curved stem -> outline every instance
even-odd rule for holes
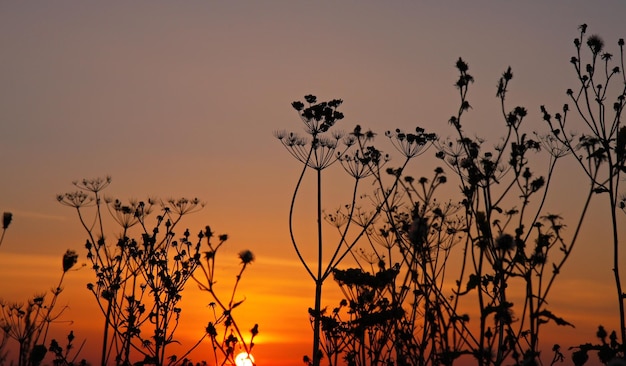
[[[302,171],[298,179],[292,198],[290,206],[289,217],[289,230],[291,242],[294,249],[300,261],[312,279],[315,280],[315,276],[309,266],[304,259],[299,249],[295,238],[293,226],[293,219],[296,199],[301,185],[305,174],[308,168],[308,162],[310,158],[312,151],[312,147],[308,155],[307,160],[303,165]]]

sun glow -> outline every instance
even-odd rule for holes
[[[254,366],[254,358],[252,355],[245,352],[242,352],[237,355],[235,359],[235,365],[238,366]]]

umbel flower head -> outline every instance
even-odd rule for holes
[[[292,102],[292,106],[299,114],[306,127],[308,133],[315,136],[316,135],[328,131],[335,123],[335,122],[344,118],[344,114],[336,110],[344,102],[340,99],[334,99],[328,102],[321,102],[317,103],[317,97],[313,95],[306,95],[304,98],[308,105],[307,107],[302,101],[296,101]]]
[[[79,209],[79,208],[87,206],[95,200],[93,198],[83,191],[76,191],[57,195],[57,201],[62,204],[71,207]]]
[[[202,209],[206,204],[197,198],[189,199],[182,197],[183,198],[175,199],[171,198],[165,201],[161,201],[161,205],[164,210],[171,212],[173,212],[179,216],[182,216],[187,214],[194,213]]]
[[[429,143],[431,143],[437,139],[436,133],[426,133],[423,128],[417,127],[414,133],[406,133],[397,128],[395,131],[388,131],[384,134],[390,139],[395,148],[407,158],[419,155],[425,151],[430,146]]]
[[[106,188],[110,184],[112,180],[111,176],[104,177],[100,177],[89,179],[84,179],[80,181],[74,181],[73,184],[78,188],[84,191],[89,191],[95,193],[99,192]]]
[[[341,105],[342,100],[336,99],[326,102],[317,102],[317,98],[312,95],[307,95],[304,100],[308,105],[300,101],[293,102],[292,106],[298,113],[305,126],[307,137],[303,137],[296,133],[284,131],[277,131],[273,133],[290,153],[294,157],[299,161],[316,170],[321,170],[331,165],[339,159],[347,149],[355,143],[354,136],[346,136],[340,131],[329,132],[336,122],[344,118],[343,114],[336,109]],[[340,140],[345,146],[340,148]]]
[[[560,140],[560,138],[567,138],[569,142],[573,138],[566,136],[560,137],[560,130],[553,130],[551,134],[547,134],[543,135],[536,133],[534,133],[542,148],[555,158],[559,158],[568,155],[570,152],[567,145],[562,142],[565,140]],[[556,137],[559,136],[559,138]]]
[[[113,218],[119,225],[125,229],[129,228],[144,220],[144,218],[152,211],[152,205],[155,204],[155,199],[149,199],[146,201],[138,201],[133,199],[129,200],[128,204],[124,204],[118,199],[113,199],[106,197],[105,201]]]

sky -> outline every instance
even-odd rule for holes
[[[576,82],[570,62],[580,23],[589,24],[588,34],[600,34],[616,54],[617,39],[626,37],[626,3],[620,0],[572,1],[374,1],[186,1],[157,1],[122,2],[38,1],[4,1],[0,3],[0,49],[0,211],[11,211],[15,218],[0,249],[0,297],[14,302],[53,286],[60,275],[60,258],[67,248],[77,250],[84,264],[84,236],[74,211],[56,202],[55,195],[73,190],[73,180],[110,175],[113,180],[106,193],[119,198],[198,197],[207,203],[203,210],[188,217],[183,225],[197,231],[208,224],[231,237],[223,255],[224,283],[234,278],[239,250],[252,249],[257,259],[247,270],[239,291],[246,299],[243,321],[261,328],[255,352],[258,365],[295,365],[311,350],[307,308],[313,305],[313,287],[290,244],[287,224],[289,204],[300,167],[273,136],[275,129],[301,131],[300,120],[289,104],[309,93],[324,99],[342,98],[346,130],[358,123],[379,132],[398,127],[407,130],[420,126],[443,137],[453,135],[447,120],[458,107],[455,61],[462,56],[476,81],[470,92],[472,130],[485,138],[497,138],[493,124],[501,123],[495,83],[509,64],[514,73],[509,100],[530,110],[529,125],[541,128],[540,104],[559,109],[566,100],[565,90]],[[591,220],[556,289],[554,304],[578,324],[569,336],[575,341],[592,341],[598,321],[615,319],[609,246],[600,228],[602,217]],[[69,273],[62,298],[68,306],[58,332],[66,332],[70,320],[78,338],[87,339],[84,357],[97,353],[96,328],[89,320],[98,309],[85,288],[92,275],[87,268]],[[568,213],[577,190],[575,165],[566,163],[558,174],[561,187],[550,204],[557,211]],[[186,337],[195,338],[194,327],[205,323],[206,294],[191,291]],[[333,173],[324,202],[330,210],[348,198],[339,173]],[[418,175],[437,166],[433,149],[415,169]],[[306,237],[314,223],[303,222],[299,234]],[[303,211],[311,207],[311,200],[303,200]]]

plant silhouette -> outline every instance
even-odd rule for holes
[[[606,341],[606,332],[601,325],[597,336],[601,341],[601,345],[593,346],[588,344],[579,346],[574,362],[578,365],[584,364],[588,359],[587,352],[596,349],[601,362],[606,363],[615,357],[624,358],[626,354],[624,343],[626,336],[626,320],[625,299],[620,268],[620,229],[619,211],[624,211],[626,207],[625,195],[620,194],[626,162],[626,126],[622,125],[622,117],[626,100],[626,75],[624,75],[624,39],[620,38],[617,43],[619,48],[619,60],[615,61],[612,53],[606,52],[603,39],[597,35],[587,36],[587,24],[582,24],[579,28],[579,37],[574,39],[576,54],[570,61],[574,69],[578,86],[573,89],[568,89],[566,93],[573,106],[574,118],[568,104],[564,104],[560,112],[551,115],[545,106],[541,106],[544,120],[550,128],[552,139],[563,145],[574,158],[592,187],[595,196],[599,196],[609,213],[613,260],[611,264],[613,271],[619,319],[617,326],[617,334],[611,333],[609,347]],[[575,126],[583,131],[574,138],[569,136],[566,131],[572,124],[571,119],[578,117],[579,122]]]
[[[215,248],[210,241],[213,235],[208,227],[194,238],[187,228],[180,234],[175,233],[183,217],[200,210],[205,205],[198,199],[134,200],[124,203],[118,199],[104,197],[102,191],[110,185],[111,177],[74,181],[78,190],[56,196],[59,202],[76,210],[80,222],[88,236],[85,246],[96,280],[86,286],[97,301],[104,318],[101,358],[101,365],[133,365],[139,357],[140,363],[161,365],[191,362],[185,357],[208,336],[214,350],[221,349],[223,360],[215,353],[215,364],[223,364],[233,361],[233,352],[240,347],[250,351],[251,345],[245,341],[232,315],[232,309],[240,304],[233,304],[236,289],[243,271],[251,261],[251,252],[242,257],[243,267],[231,296],[231,300],[226,307],[213,289],[215,254],[227,236],[220,236],[220,244]],[[181,357],[167,353],[168,346],[177,341],[175,335],[182,311],[179,305],[186,283],[192,278],[206,289],[215,303],[220,304],[221,314],[214,313],[218,319],[208,324],[202,337]],[[106,241],[104,211],[108,211],[119,228],[115,244],[111,245]],[[193,275],[199,267],[207,277],[208,284],[204,284]],[[224,324],[224,338],[219,342],[215,324]],[[148,218],[156,206],[160,207],[152,225],[148,225]],[[203,239],[209,249],[206,253],[202,251]]]
[[[3,215],[2,233],[0,236],[0,246],[1,246],[4,239],[5,234],[12,221],[13,216],[11,212],[4,212]]]
[[[445,140],[419,126],[409,131],[394,129],[378,134],[357,124],[346,134],[336,127],[344,118],[341,99],[319,101],[313,94],[291,104],[304,126],[304,135],[278,130],[274,135],[301,166],[290,202],[288,222],[291,245],[315,288],[308,314],[313,329],[311,354],[302,358],[308,366],[331,365],[452,365],[461,361],[482,366],[558,364],[566,360],[562,345],[556,344],[547,350],[543,336],[547,325],[566,331],[575,326],[551,305],[555,285],[578,242],[593,200],[600,201],[608,212],[607,231],[611,233],[612,266],[619,321],[611,327],[599,326],[593,342],[568,347],[573,365],[585,365],[594,353],[601,364],[617,364],[626,358],[626,296],[620,270],[620,211],[626,214],[626,197],[621,188],[626,162],[626,127],[621,124],[626,98],[623,39],[618,39],[619,57],[607,52],[602,37],[588,34],[584,23],[574,43],[576,55],[570,59],[578,84],[566,93],[570,101],[553,115],[545,105],[538,108],[548,133],[534,132],[527,127],[531,114],[524,106],[509,107],[513,70],[509,67],[501,74],[496,86],[499,123],[491,125],[501,136],[495,145],[473,134],[470,97],[474,78],[465,59],[456,60],[458,107],[446,123],[453,136]],[[75,181],[75,191],[56,196],[59,203],[74,209],[86,235],[85,254],[95,278],[87,286],[103,315],[100,365],[194,365],[188,355],[205,341],[211,345],[210,360],[195,364],[232,365],[238,352],[251,353],[260,327],[243,328],[236,316],[246,299],[238,294],[244,275],[256,258],[251,250],[238,252],[239,266],[231,288],[218,288],[218,255],[230,238],[206,226],[195,235],[181,227],[183,218],[201,210],[205,204],[196,198],[130,200],[124,201],[103,195],[113,180],[109,177]],[[58,305],[66,273],[74,269],[79,254],[69,249],[62,258],[60,279],[50,293],[35,294],[24,303],[0,300],[0,365],[10,362],[6,346],[15,341],[18,366],[41,365],[48,355],[54,365],[84,365],[72,331],[63,344],[49,337],[51,324],[59,319],[65,308]],[[190,281],[208,295],[209,313],[198,340],[179,355],[171,353],[182,314],[181,299]],[[577,207],[563,215],[553,213],[548,201],[555,191],[555,172],[564,159],[574,159],[587,185],[578,196]],[[314,238],[296,236],[297,203],[308,195],[303,185],[310,172],[314,183]],[[351,189],[346,200],[333,210],[324,209],[327,170],[342,169]],[[325,307],[323,293],[330,277],[344,297],[333,307]],[[423,175],[424,165],[413,164],[432,146],[439,163]],[[4,212],[0,248],[14,215]],[[584,130],[579,134],[569,133],[573,123]],[[381,148],[380,136],[387,145],[388,152]],[[313,254],[303,249],[313,243]],[[459,189],[450,192],[450,182]]]
[[[360,239],[364,237],[382,211],[392,205],[390,201],[396,199],[395,192],[400,180],[400,174],[392,174],[390,182],[383,179],[381,172],[385,172],[389,156],[378,149],[372,144],[376,134],[357,125],[348,135],[334,128],[335,124],[345,117],[338,109],[343,101],[336,99],[326,102],[319,102],[315,96],[307,95],[304,102],[295,100],[292,104],[305,126],[306,138],[292,132],[278,131],[275,135],[302,167],[292,198],[289,216],[289,228],[292,244],[299,259],[315,285],[314,307],[308,310],[313,324],[313,344],[312,357],[305,356],[305,362],[315,366],[319,365],[324,352],[329,353],[329,348],[321,344],[321,332],[325,319],[322,307],[322,287],[327,278],[334,273],[340,263],[348,256],[355,258],[354,249]],[[333,222],[339,233],[337,244],[329,245],[324,242],[323,227],[322,192],[323,172],[337,162],[340,163],[353,182],[351,200],[345,207],[346,211],[325,218]],[[302,194],[301,187],[306,172],[314,171],[316,190],[316,256],[312,263],[307,261],[301,253],[301,249],[304,244],[296,239],[293,226],[296,200]],[[421,153],[437,137],[418,127],[415,132],[406,134],[399,131],[394,135],[390,135],[404,155],[402,166],[396,171],[400,172],[410,161]],[[378,188],[372,199],[374,203],[371,212],[360,211],[358,204],[362,182],[370,177]],[[326,258],[323,253],[331,253]]]
[[[52,298],[46,297],[46,293],[36,294],[25,302],[11,302],[0,299],[0,329],[1,333],[0,344],[0,365],[4,365],[8,358],[8,351],[5,351],[10,339],[18,343],[17,366],[33,366],[40,365],[46,356],[49,349],[46,345],[51,324],[60,318],[66,307],[56,310],[57,300],[63,290],[63,283],[65,276],[77,263],[78,255],[72,250],[67,250],[63,256],[61,265],[62,273],[57,286],[51,289]],[[3,216],[3,233],[0,239],[0,245],[4,237],[4,233],[12,221],[12,213],[5,212]],[[80,352],[81,345],[78,351],[70,358],[69,348],[64,355],[65,364],[73,364]],[[52,339],[50,344],[57,344],[56,340]]]
[[[216,290],[217,275],[215,266],[218,251],[228,239],[227,234],[218,235],[219,242],[214,245],[210,240],[215,236],[208,226],[200,236],[205,239],[209,250],[204,253],[203,260],[199,265],[201,275],[191,275],[201,289],[208,292],[213,300],[209,305],[212,309],[213,317],[206,327],[206,334],[210,339],[212,347],[214,364],[235,364],[235,358],[240,351],[251,354],[254,343],[254,339],[259,333],[258,324],[254,325],[250,332],[250,339],[246,342],[245,337],[233,314],[235,310],[242,304],[244,300],[235,301],[237,289],[245,270],[255,259],[254,254],[248,250],[241,251],[238,255],[241,262],[241,267],[236,277],[236,281],[227,302],[221,297]],[[218,327],[223,327],[222,334],[218,333]],[[219,362],[220,358],[224,361]]]
[[[330,363],[404,365],[453,364],[457,359],[471,357],[478,365],[541,364],[541,330],[549,323],[568,328],[574,325],[548,308],[548,300],[555,283],[575,247],[593,195],[616,189],[619,173],[623,164],[619,120],[624,101],[623,90],[613,105],[616,115],[605,144],[600,137],[581,137],[581,142],[574,145],[574,135],[566,133],[562,125],[551,125],[547,135],[526,129],[527,109],[521,105],[508,109],[506,102],[513,74],[509,66],[498,80],[496,95],[500,105],[503,132],[500,143],[489,149],[485,140],[468,134],[469,91],[474,80],[465,61],[459,58],[456,65],[459,74],[456,84],[460,99],[458,111],[448,121],[457,137],[441,141],[419,128],[413,134],[398,130],[385,132],[392,145],[404,158],[396,168],[389,165],[390,157],[371,144],[376,134],[357,126],[347,137],[333,130],[335,122],[344,118],[338,110],[341,100],[318,103],[314,96],[305,96],[305,102],[292,103],[305,125],[306,138],[293,133],[277,132],[276,136],[303,167],[295,189],[290,210],[290,233],[296,253],[315,284],[315,308],[309,309],[313,326],[313,358],[305,357],[305,363],[319,365],[323,356]],[[581,195],[580,211],[568,213],[575,224],[567,230],[562,217],[545,210],[546,202],[554,188],[552,182],[558,162],[570,155],[577,158],[590,180],[587,191]],[[317,268],[310,264],[301,253],[302,242],[295,239],[293,227],[294,206],[305,174],[309,169],[316,172]],[[437,155],[456,179],[460,188],[458,200],[440,201],[436,193],[448,180],[443,168],[436,168],[432,177],[412,178],[407,163],[432,142],[438,147]],[[354,180],[354,190],[349,202],[330,214],[322,210],[322,171],[338,161]],[[346,298],[330,312],[321,306],[321,289],[325,279],[331,274]],[[582,84],[577,100],[588,94],[602,103],[608,82],[620,70],[606,66],[606,83],[596,87],[597,94],[585,93],[594,75],[580,76]],[[610,346],[581,346],[575,357],[593,348],[618,357],[621,344],[612,335]],[[338,244],[329,247],[322,239],[322,218],[337,231]],[[606,181],[599,180],[596,168],[608,160],[613,169]],[[357,194],[360,181],[373,180],[377,188],[370,194]],[[602,42],[595,35],[588,43],[593,55],[600,55]],[[551,363],[565,360],[560,345],[553,345]],[[450,258],[460,256],[462,264],[457,272],[447,269]],[[345,269],[337,267],[348,255],[357,267]],[[445,288],[448,275],[457,276],[454,289]],[[626,207],[611,194],[612,209]],[[327,247],[334,254],[325,263],[323,254]],[[536,162],[548,162],[543,170],[538,170]],[[550,117],[542,106],[545,121],[550,122]],[[579,154],[581,147],[586,150],[588,159]],[[588,72],[595,70],[595,63],[587,67]],[[615,152],[613,158],[607,158],[607,151]]]

